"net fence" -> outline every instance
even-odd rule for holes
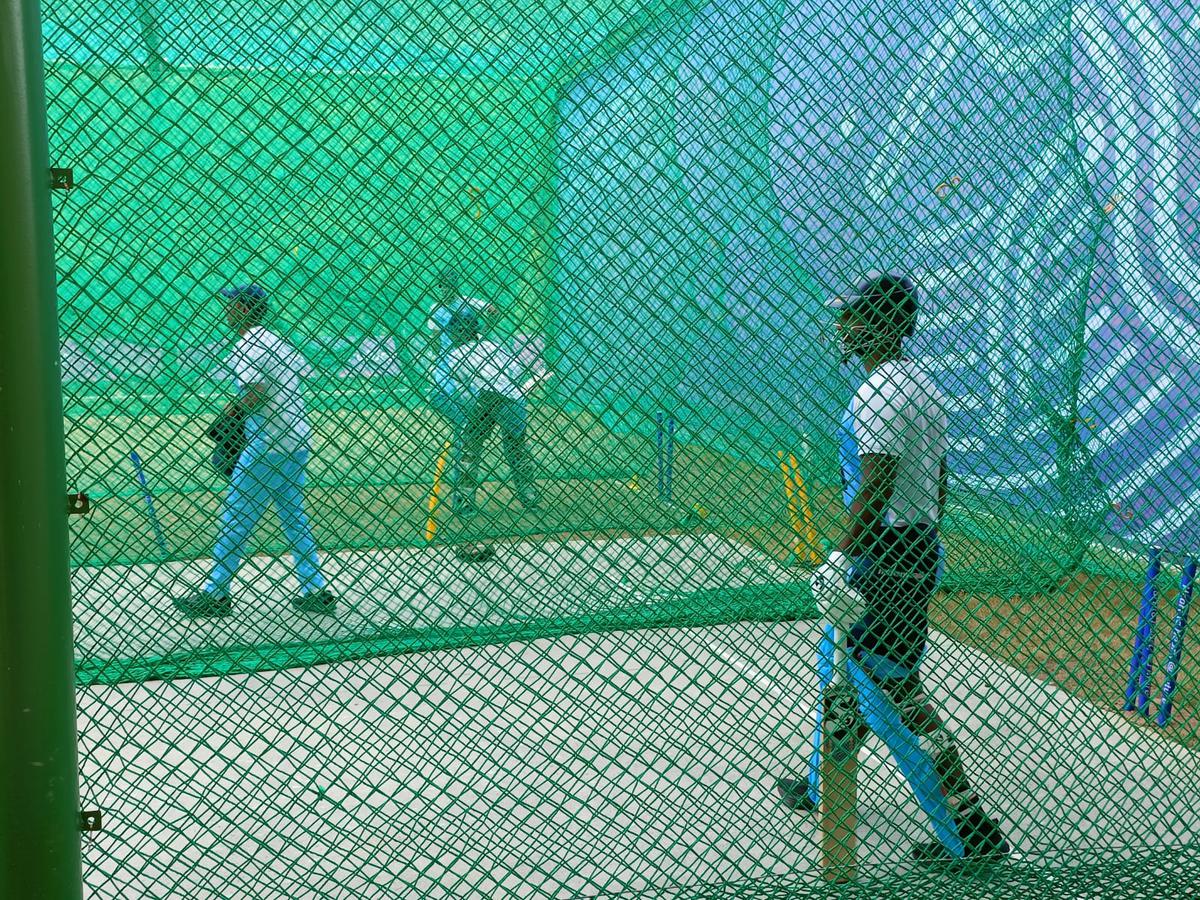
[[[840,0],[506,0],[448,3],[71,0],[42,9],[51,161],[74,175],[53,202],[69,491],[87,493],[92,511],[70,519],[82,800],[106,822],[84,845],[84,882],[93,897],[370,897],[1177,896],[1200,879],[1200,657],[1186,630],[1200,526],[1197,355],[1200,12],[1156,0]]]

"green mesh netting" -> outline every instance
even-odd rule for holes
[[[94,510],[71,521],[82,798],[105,813],[105,830],[85,842],[84,879],[93,897],[804,897],[835,891],[866,897],[1182,896],[1200,880],[1200,697],[1186,615],[1200,531],[1198,360],[1200,15],[1186,4],[993,0],[414,3],[73,1],[43,9],[51,161],[73,169],[76,187],[54,197],[69,489],[88,493]],[[845,414],[867,373],[841,361],[830,297],[849,292],[869,269],[907,274],[921,309],[906,351],[933,384],[946,424],[947,495],[938,524],[941,555],[920,679],[956,743],[971,789],[958,791],[941,730],[900,761],[877,734],[858,753],[856,882],[827,885],[829,822],[779,797],[777,779],[806,777],[830,651],[810,576],[846,533],[845,432],[874,422]],[[222,289],[254,283],[267,294],[266,326],[302,358],[307,460],[253,439],[230,483],[212,466],[208,426],[244,389]],[[929,812],[905,779],[930,760],[952,801],[979,799],[1010,845],[1003,861],[955,871],[914,865],[909,847],[932,839]],[[267,511],[229,588],[205,587],[253,488],[268,484],[279,507],[301,496],[323,576],[291,558],[298,531]],[[446,344],[468,305],[505,372],[454,359]],[[877,603],[899,603],[905,585],[859,582]]]

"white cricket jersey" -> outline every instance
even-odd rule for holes
[[[456,383],[465,387],[472,396],[477,395],[482,391],[492,391],[513,400],[521,400],[525,398],[520,386],[525,369],[512,353],[493,341],[481,340],[452,349],[446,358],[450,376]]]
[[[464,308],[472,310],[482,317],[491,304],[487,301],[475,298],[464,297],[453,303],[436,307],[432,312],[426,323],[426,327],[437,339],[439,348],[428,373],[431,381],[439,389],[451,395],[455,392],[456,386],[450,376],[447,357],[452,348],[448,329],[455,312]]]
[[[886,525],[910,525],[937,522],[941,464],[948,450],[948,421],[942,396],[927,373],[912,360],[898,360],[884,363],[872,372],[855,394],[849,416],[858,456],[881,454],[896,458],[897,466],[894,488],[884,519]]]
[[[300,353],[280,337],[261,326],[254,326],[238,340],[230,360],[240,390],[245,390],[249,385],[262,384],[267,388],[266,401],[253,412],[248,423],[248,440],[262,444],[268,453],[291,453],[309,448],[311,428],[307,420],[301,382],[313,374],[312,368]]]

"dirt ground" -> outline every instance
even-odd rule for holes
[[[1046,679],[1074,696],[1087,699],[1104,710],[1122,710],[1142,592],[1142,583],[1080,573],[1061,582],[1053,592],[1023,596],[942,591],[931,610],[933,627],[966,644],[973,646],[1034,676]],[[1195,680],[1200,674],[1200,645],[1193,631],[1185,642],[1172,716],[1165,729],[1152,723],[1157,712],[1178,587],[1169,587],[1171,579],[1165,572],[1159,581],[1150,719],[1131,714],[1127,718],[1188,747],[1200,747],[1200,691]]]

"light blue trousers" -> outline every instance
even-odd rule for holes
[[[213,567],[206,591],[215,595],[227,595],[233,579],[242,562],[246,543],[269,506],[274,504],[293,557],[302,592],[306,594],[325,589],[325,582],[321,573],[317,549],[304,509],[303,491],[308,450],[285,454],[263,452],[252,443],[242,454],[233,473],[221,516],[220,532],[215,545]]]
[[[920,806],[929,817],[935,836],[956,857],[962,857],[965,851],[949,805],[943,794],[933,758],[921,745],[918,736],[903,723],[900,712],[889,697],[872,678],[867,668],[882,678],[904,677],[909,671],[885,658],[864,652],[862,664],[852,658],[847,663],[848,678],[856,690],[860,712],[871,731],[880,737],[892,753],[901,772],[909,783]],[[808,776],[810,800],[819,805],[821,743],[824,692],[832,681],[834,670],[834,630],[826,626],[819,644],[816,662],[821,694],[815,713],[816,722]]]

